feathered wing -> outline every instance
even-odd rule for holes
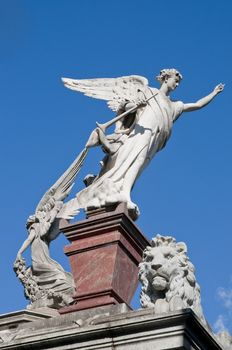
[[[72,198],[72,199],[65,203],[60,211],[57,216],[58,219],[63,219],[70,220],[74,218],[74,216],[78,214],[79,212],[79,204],[77,198]]]
[[[86,147],[78,156],[65,172],[55,183],[44,195],[37,206],[35,214],[41,225],[41,234],[44,235],[49,232],[50,239],[54,239],[57,235],[59,231],[58,230],[57,220],[57,215],[63,207],[63,203],[64,199],[68,196],[74,184],[75,179],[77,175],[80,170],[88,151]],[[78,214],[78,209],[73,209],[70,215],[74,216]]]
[[[139,91],[143,91],[148,85],[148,80],[144,77],[136,75],[128,76],[114,78],[108,78],[86,79],[81,79],[81,80],[66,78],[62,78],[64,85],[68,88],[75,91],[84,93],[84,95],[94,98],[108,101],[109,108],[116,112],[117,112],[123,104],[129,101],[132,102],[137,103],[139,99]]]

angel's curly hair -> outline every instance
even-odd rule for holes
[[[179,77],[180,80],[184,78],[183,77],[179,71],[173,68],[171,69],[163,69],[161,70],[159,75],[157,77],[156,75],[156,80],[157,80],[162,84],[165,80],[165,79],[170,77],[175,76]]]

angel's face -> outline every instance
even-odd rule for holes
[[[180,80],[179,76],[175,75],[172,76],[167,78],[165,82],[167,85],[169,91],[171,91],[175,90],[178,86],[180,82]]]

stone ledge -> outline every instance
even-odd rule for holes
[[[102,308],[97,316],[95,311],[95,317],[83,320],[88,310],[56,317],[49,320],[40,321],[40,328],[38,322],[32,322],[18,331],[11,333],[13,338],[0,345],[0,349],[49,349],[89,349],[146,350],[150,349],[155,350],[168,350],[172,349],[191,350],[222,350],[212,333],[201,323],[197,317],[190,309],[158,315],[154,315],[154,309],[140,310],[108,315],[106,313],[106,308]],[[111,306],[111,314],[113,309],[119,306]]]
[[[0,315],[0,331],[5,330],[11,330],[15,329],[24,324],[36,321],[43,319],[46,319],[60,315],[59,314],[56,310],[45,308],[44,308],[37,311],[38,310],[21,310],[10,313]]]

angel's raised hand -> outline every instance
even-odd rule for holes
[[[223,91],[225,84],[221,83],[214,88],[214,92],[218,93],[217,94]]]

